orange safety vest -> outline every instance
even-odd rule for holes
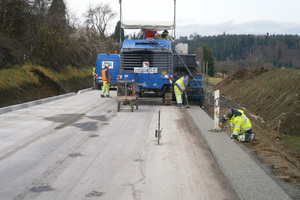
[[[105,81],[110,81],[110,75],[108,69],[103,69],[102,72],[102,80]],[[106,71],[108,71],[108,77],[106,77]]]

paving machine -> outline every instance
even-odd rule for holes
[[[176,80],[185,75],[193,76],[193,79],[187,88],[189,99],[196,99],[202,106],[203,99],[202,76],[198,74],[198,69],[195,54],[188,54],[186,45],[172,43],[171,40],[164,40],[156,39],[155,33],[158,31],[169,30],[173,28],[173,24],[161,23],[158,26],[157,23],[146,22],[137,24],[123,23],[121,28],[128,29],[140,29],[142,33],[140,37],[142,39],[124,40],[124,41],[121,47],[120,54],[120,75],[118,76],[122,81],[125,77],[129,80],[133,80],[137,85],[137,92],[141,98],[145,93],[149,94],[150,93],[154,94],[163,98],[163,102],[167,105],[172,104],[172,99],[174,98],[173,91],[173,85]],[[175,48],[177,47],[183,46],[185,48]]]

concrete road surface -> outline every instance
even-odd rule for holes
[[[205,141],[199,131],[198,127],[185,109],[179,109],[175,106],[165,106],[161,104],[161,99],[149,98],[141,99],[138,110],[130,111],[129,107],[121,106],[121,110],[117,113],[117,101],[113,98],[99,98],[100,92],[93,90],[53,101],[5,113],[0,114],[0,200],[84,200],[88,199],[127,200],[154,200],[175,200],[228,199],[233,200],[237,198],[219,167]],[[162,143],[158,145],[154,134],[158,124],[158,113],[159,109],[161,113]],[[116,92],[112,92],[113,97]]]

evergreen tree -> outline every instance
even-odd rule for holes
[[[111,37],[117,41],[118,43],[120,40],[120,28],[121,24],[119,20],[115,28],[115,30]],[[121,41],[124,41],[124,30],[125,29],[121,28]]]
[[[66,14],[66,6],[63,0],[53,0],[50,6],[48,14],[48,19],[50,19],[52,26],[59,28],[67,28],[66,25],[67,25]]]
[[[215,72],[214,60],[212,52],[212,50],[205,45],[204,44],[202,51],[202,56],[201,63],[208,63],[208,75],[211,77],[213,77]]]

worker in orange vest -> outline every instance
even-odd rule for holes
[[[109,93],[110,83],[109,65],[110,64],[105,64],[105,68],[102,71],[102,78],[103,84],[101,97],[105,97],[105,91],[106,93],[106,97],[110,97]]]

